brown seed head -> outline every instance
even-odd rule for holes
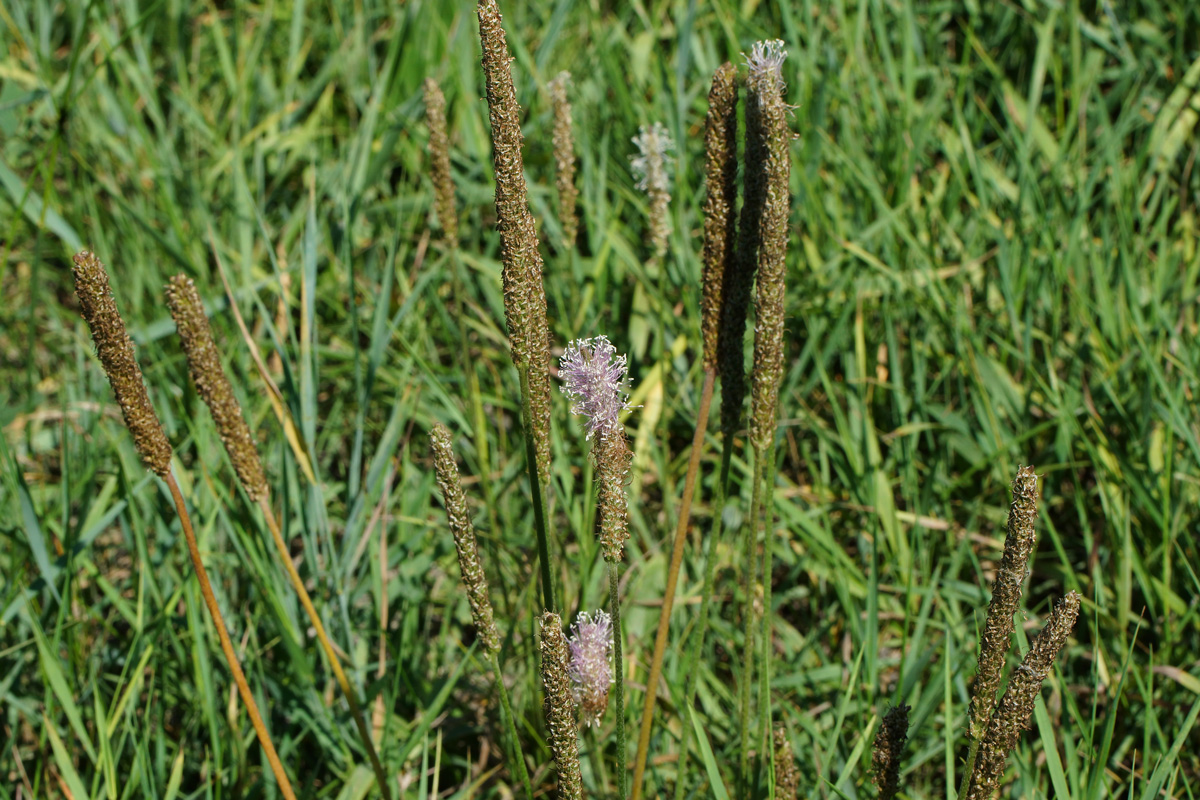
[[[476,538],[452,447],[451,432],[443,425],[437,422],[430,434],[437,482],[442,493],[449,526],[453,535],[463,582],[466,589],[474,626],[485,647],[494,653],[500,649],[501,638],[495,624],[489,596],[487,579],[478,554]]]
[[[758,252],[761,245],[763,220],[767,198],[767,163],[770,156],[765,120],[761,105],[761,97],[748,93],[745,114],[745,141],[743,179],[743,203],[736,229],[736,248],[728,263],[722,294],[721,315],[717,347],[718,369],[722,387],[722,428],[726,435],[732,435],[740,425],[745,392],[744,338],[749,305],[758,266]]]
[[[901,757],[907,738],[909,705],[901,704],[891,708],[885,715],[875,738],[872,758],[874,781],[878,789],[878,800],[892,800],[898,792]]]
[[[1044,681],[1076,622],[1080,606],[1080,595],[1071,591],[1058,602],[1040,634],[1036,637],[1021,664],[1013,673],[1002,699],[991,716],[976,759],[964,800],[990,800],[999,789],[1008,756],[1015,747],[1022,730],[1026,728]]]
[[[501,240],[502,275],[507,323],[514,365],[528,365],[537,467],[543,484],[549,481],[550,376],[550,337],[536,225],[529,209],[523,167],[520,111],[513,84],[508,51],[500,12],[495,0],[480,0],[477,10],[482,48],[482,60],[493,143],[493,158],[496,181],[495,203]]]
[[[573,247],[577,236],[578,221],[576,211],[578,190],[575,184],[576,167],[572,121],[572,109],[567,93],[571,79],[570,72],[562,71],[547,86],[552,101],[554,118],[553,143],[558,199],[558,213],[567,247]]]
[[[627,494],[626,485],[633,456],[623,431],[617,429],[595,438],[593,451],[597,469],[599,523],[600,528],[599,537],[604,559],[612,564],[622,561],[624,544],[629,539]]]
[[[1018,610],[1028,562],[1036,542],[1035,524],[1037,516],[1037,476],[1031,466],[1019,467],[1012,484],[1012,502],[1008,518],[1004,550],[992,589],[992,595],[981,639],[977,673],[970,709],[970,734],[977,739],[983,734],[996,703],[996,698],[1013,628],[1013,616]]]
[[[800,775],[791,745],[787,736],[786,730],[782,725],[775,729],[774,736],[775,800],[797,800],[800,780]]]
[[[758,234],[756,309],[750,438],[755,448],[763,452],[775,437],[779,388],[783,373],[783,347],[786,258],[789,231],[788,224],[791,204],[789,190],[791,133],[788,127],[781,66],[786,54],[781,41],[757,43],[752,51],[748,81],[748,115],[757,117],[755,129],[764,139],[758,145],[766,159],[755,166],[762,171],[753,178],[763,185],[764,196]]]
[[[704,239],[702,285],[702,328],[704,347],[704,369],[716,370],[723,289],[730,276],[729,263],[733,257],[736,240],[737,168],[737,97],[736,68],[727,61],[714,74],[708,100],[705,135],[706,165],[706,196],[704,208]]]
[[[176,326],[188,363],[190,374],[198,393],[208,406],[230,459],[247,495],[255,501],[267,496],[269,489],[257,449],[256,442],[246,422],[228,379],[221,365],[218,351],[200,297],[192,280],[181,274],[173,277],[165,288],[166,301]]]
[[[559,779],[558,796],[566,800],[582,800],[582,782],[578,754],[577,728],[569,672],[569,655],[567,640],[563,632],[559,615],[545,611],[541,621],[541,667],[545,693],[544,708],[550,749],[555,761]]]
[[[136,447],[146,467],[164,478],[169,474],[172,450],[149,398],[140,368],[135,357],[134,348],[114,299],[105,268],[93,252],[84,250],[74,256],[75,290],[81,305],[82,314],[90,328],[98,357],[106,373]]]
[[[450,148],[445,111],[446,107],[445,97],[438,83],[432,78],[426,78],[423,86],[427,125],[429,129],[429,168],[435,196],[435,206],[439,223],[446,239],[454,247],[457,243],[458,224],[453,181],[450,166],[449,152]]]

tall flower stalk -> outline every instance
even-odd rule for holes
[[[577,721],[574,714],[570,676],[569,644],[563,632],[559,615],[546,611],[541,620],[540,644],[542,677],[545,695],[544,704],[548,743],[558,771],[558,797],[562,800],[581,800],[583,793],[578,751]]]
[[[992,595],[980,641],[977,672],[971,697],[968,731],[970,742],[962,786],[959,793],[962,797],[975,768],[975,762],[995,709],[1004,665],[1011,646],[1011,637],[1014,627],[1014,615],[1019,611],[1022,591],[1029,560],[1036,545],[1037,495],[1037,475],[1032,466],[1020,466],[1011,485],[1012,499],[1007,521],[1004,550],[992,588]]]
[[[202,559],[186,504],[171,468],[172,449],[150,400],[131,340],[116,304],[105,267],[94,253],[84,250],[74,256],[75,290],[80,302],[82,313],[91,330],[98,357],[107,375],[128,428],[144,465],[166,482],[173,500],[204,601],[217,632],[222,651],[257,737],[285,800],[295,800],[295,795],[246,679],[227,629]]]
[[[453,181],[451,173],[449,152],[450,148],[446,117],[446,100],[441,88],[433,78],[426,78],[423,85],[423,92],[426,111],[426,119],[429,130],[429,169],[434,191],[435,206],[439,225],[448,244],[453,248],[457,246],[458,236],[458,223]]]
[[[704,242],[702,284],[702,319],[704,379],[679,514],[666,579],[657,631],[649,670],[635,761],[632,792],[635,800],[641,796],[657,694],[654,689],[658,684],[668,639],[670,621],[706,432],[718,367],[717,344],[721,322],[722,296],[736,235],[737,173],[737,100],[736,69],[728,61],[715,71],[710,92],[705,132],[706,166],[706,196],[704,208]],[[693,634],[693,643],[703,640],[712,580],[712,570],[707,570],[699,631]],[[680,775],[686,765],[691,726],[684,720]],[[692,672],[688,672],[688,685],[694,691]],[[678,780],[677,791],[681,791],[683,780]],[[728,476],[727,467],[721,474]]]
[[[436,422],[430,436],[437,482],[442,493],[448,524],[453,536],[461,575],[471,610],[473,624],[486,652],[494,677],[496,692],[501,701],[502,713],[511,743],[511,759],[528,798],[532,800],[533,790],[524,759],[507,689],[500,666],[499,657],[502,639],[495,623],[486,575],[479,557],[477,541],[452,447],[451,433],[444,425]]]
[[[655,262],[660,262],[666,254],[670,227],[669,213],[670,195],[670,182],[666,167],[666,154],[674,148],[674,143],[662,123],[656,122],[649,126],[641,126],[638,134],[632,141],[639,152],[630,162],[637,179],[637,187],[646,193],[648,201],[649,238]]]
[[[1043,683],[1063,647],[1078,617],[1081,599],[1077,592],[1069,592],[1056,605],[1042,630],[1035,639],[1021,663],[1014,671],[1002,698],[991,714],[972,765],[966,776],[966,789],[959,795],[966,800],[992,800],[1000,786],[1008,756],[1015,747],[1021,732],[1027,726]]]
[[[383,797],[390,800],[391,791],[387,775],[379,759],[356,692],[351,686],[324,625],[296,568],[269,499],[269,488],[255,441],[219,359],[219,353],[199,295],[193,282],[184,275],[175,275],[165,288],[167,305],[172,316],[189,366],[189,372],[199,394],[209,408],[229,458],[248,497],[260,507],[280,560],[314,630],[336,680],[347,702]]]
[[[748,61],[748,116],[759,118],[765,152],[760,174],[753,179],[765,184],[766,197],[763,205],[755,296],[756,317],[750,427],[750,441],[755,453],[756,493],[761,499],[760,507],[751,511],[751,538],[755,538],[760,512],[764,531],[762,587],[762,615],[759,710],[760,722],[758,741],[764,745],[771,727],[770,695],[772,640],[773,489],[775,481],[775,448],[779,391],[783,374],[783,336],[785,324],[785,282],[790,210],[790,145],[792,137],[788,124],[782,66],[787,55],[781,40],[755,43]]]
[[[568,95],[572,77],[568,71],[562,71],[547,86],[553,108],[554,127],[552,140],[555,165],[555,177],[558,200],[558,216],[566,246],[571,249],[576,241],[578,228],[577,205],[578,189],[575,184],[576,163],[574,134],[572,124],[572,108]]]
[[[619,793],[624,798],[626,785],[626,753],[624,725],[624,692],[619,583],[619,566],[623,558],[624,545],[629,536],[626,484],[632,456],[619,415],[628,409],[628,370],[625,356],[617,356],[615,349],[605,336],[571,342],[560,362],[559,375],[563,382],[562,391],[572,401],[571,413],[585,417],[586,438],[593,442],[592,455],[597,471],[599,522],[599,541],[609,576],[609,614],[612,622],[615,672],[614,683]]]
[[[909,722],[908,717],[910,709],[908,705],[901,703],[891,708],[884,716],[874,742],[872,758],[872,767],[879,800],[893,800],[899,790],[899,783],[901,756],[907,740]]]
[[[482,49],[482,61],[493,144],[493,161],[496,181],[495,200],[501,242],[502,274],[506,319],[512,358],[519,372],[522,401],[522,422],[526,436],[527,469],[532,486],[534,521],[538,542],[544,605],[550,611],[556,610],[549,556],[548,529],[546,519],[549,487],[550,443],[549,327],[536,225],[529,208],[523,171],[521,114],[512,79],[511,64],[497,0],[479,0],[477,11]]]

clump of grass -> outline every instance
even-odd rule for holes
[[[355,690],[351,686],[322,620],[296,568],[269,499],[269,487],[255,441],[219,359],[219,355],[201,299],[192,280],[181,274],[173,277],[166,286],[165,297],[188,362],[189,372],[199,394],[209,408],[224,446],[241,484],[251,500],[258,504],[264,516],[279,558],[312,626],[341,691],[346,699],[383,797],[390,800],[391,790],[386,773],[380,761]]]
[[[107,375],[143,463],[165,481],[172,497],[204,601],[217,631],[223,653],[257,737],[285,800],[295,800],[295,794],[245,677],[204,566],[186,505],[171,468],[172,449],[150,400],[130,339],[112,293],[106,269],[95,254],[85,249],[74,256],[75,290],[80,302],[83,315],[90,327],[100,361]]]

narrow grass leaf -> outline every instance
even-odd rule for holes
[[[688,709],[703,763],[710,783],[713,797],[717,800],[729,800],[729,796],[720,774],[720,772],[705,730],[693,709]]]

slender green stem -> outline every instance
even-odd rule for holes
[[[964,765],[961,782],[957,794],[958,798],[963,798],[970,784],[970,782],[981,743],[981,739],[973,739],[971,741],[967,759]]]
[[[508,731],[508,737],[510,741],[510,756],[516,767],[516,771],[526,793],[526,797],[530,800],[534,797],[533,790],[525,762],[507,688],[504,683],[497,652],[490,652],[489,661],[495,677],[496,691],[500,698],[503,722]]]
[[[764,453],[755,457],[764,463],[765,475],[762,493],[762,517],[764,534],[763,557],[763,616],[761,636],[761,657],[759,667],[760,683],[759,696],[760,720],[758,737],[760,760],[767,764],[769,778],[772,762],[770,740],[772,728],[771,723],[772,604],[773,534],[773,493],[776,469],[775,444],[773,440]]]
[[[618,790],[620,799],[626,798],[626,758],[623,667],[622,644],[622,633],[619,598],[618,564],[614,562],[608,562],[608,569],[610,593],[610,613],[612,621],[614,638],[615,700],[617,747]]]
[[[546,610],[557,613],[557,607],[555,603],[550,560],[545,510],[546,496],[545,488],[541,481],[537,465],[536,448],[533,430],[531,398],[528,371],[527,366],[520,366],[519,370],[522,408],[522,420],[525,436],[527,467],[533,500],[534,522],[537,535],[544,605]]]
[[[726,501],[733,445],[733,436],[726,434],[723,441],[721,464],[713,507],[713,525],[711,534],[707,537],[705,557],[705,573],[699,617],[684,663],[686,678],[685,690],[684,713],[693,707],[699,672],[697,664],[706,637],[708,620],[715,581],[715,568],[718,556],[718,544],[723,528],[723,514]],[[692,726],[685,720],[683,724],[675,792],[675,800],[682,800],[685,788],[685,780]]]
[[[632,800],[639,800],[647,757],[658,683],[668,637],[670,620],[686,538],[695,486],[700,469],[700,463],[716,377],[715,371],[709,370],[705,374],[679,516],[662,599],[662,605],[649,672],[636,753],[632,792]]]
[[[763,464],[759,454],[755,452],[753,472],[751,511],[744,527],[743,544],[745,601],[744,605],[743,622],[745,636],[743,652],[743,665],[740,690],[740,773],[742,790],[748,794],[751,784],[751,777],[749,764],[751,713],[751,703],[754,661],[755,583],[757,575],[757,560],[755,556],[758,518],[760,511]]]

